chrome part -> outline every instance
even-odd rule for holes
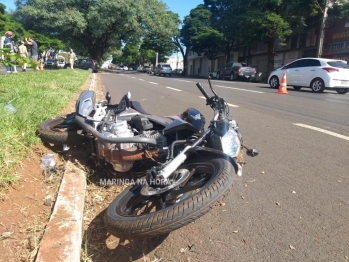
[[[179,154],[167,165],[160,171],[158,177],[161,179],[168,180],[168,179],[175,170],[185,161],[187,157],[185,153],[187,151],[193,147],[191,146],[186,146],[183,151]]]
[[[189,170],[185,169],[180,169],[173,172],[172,171],[172,175],[176,180],[174,181],[170,179],[166,180],[154,180],[156,186],[156,183],[166,183],[169,185],[165,187],[159,187],[155,188],[150,186],[146,183],[142,188],[140,193],[144,196],[148,196],[160,194],[165,192],[178,186],[184,182],[191,174]]]

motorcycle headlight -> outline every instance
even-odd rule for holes
[[[230,127],[229,129],[222,138],[222,144],[223,152],[227,154],[233,158],[238,156],[241,146],[241,142],[238,135],[234,129]]]

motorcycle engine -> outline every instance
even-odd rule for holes
[[[115,122],[110,122],[101,132],[104,136],[113,138],[128,137],[133,137],[134,133],[129,128],[126,120],[118,120]],[[135,147],[133,143],[117,143],[113,144],[98,140],[98,150],[100,155],[105,155],[105,151],[106,149],[112,153],[114,151]],[[115,171],[122,172],[126,172],[130,170],[133,166],[134,161],[115,161],[111,158],[106,160],[111,163]]]
[[[118,172],[127,172],[133,167],[134,161],[125,161],[114,157],[120,153],[122,156],[122,152],[116,152],[117,151],[130,149],[129,152],[132,152],[133,149],[137,150],[137,144],[133,143],[108,143],[98,139],[97,142],[97,149],[99,156],[103,158],[112,165],[114,170]],[[128,124],[126,120],[117,120],[115,121],[109,121],[100,131],[104,136],[113,138],[130,137],[134,137],[135,135],[133,130]],[[152,129],[147,131],[143,131],[142,134],[136,135],[140,137],[145,137],[152,138],[156,139],[157,145],[158,148],[162,148],[167,146],[167,141],[165,136],[161,133]]]

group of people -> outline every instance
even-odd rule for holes
[[[33,37],[25,38],[25,41],[21,41],[20,40],[19,45],[16,45],[12,39],[14,35],[11,31],[7,31],[4,38],[3,43],[4,47],[10,49],[10,53],[17,53],[22,57],[27,58],[29,57],[35,61],[39,60],[38,59],[38,46],[36,42]],[[7,73],[18,73],[16,65],[7,65],[6,67]],[[22,71],[26,71],[27,65],[25,61],[22,66]],[[27,47],[28,45],[30,48],[30,56]]]
[[[40,61],[42,65],[46,59],[55,59],[58,57],[54,49],[50,49],[43,51],[39,60],[39,54],[38,45],[34,38],[32,37],[27,38],[23,41],[19,41],[16,45],[13,40],[14,35],[12,31],[7,31],[4,37],[1,37],[1,44],[0,48],[2,48],[2,43],[4,48],[9,48],[11,53],[18,53],[21,57],[26,58],[30,58],[35,61]],[[76,56],[72,48],[68,54],[68,58],[70,65],[71,69],[73,69]],[[11,65],[6,66],[7,73],[18,73],[15,63]],[[27,67],[27,63],[25,61],[22,66],[22,71],[25,72]],[[27,45],[31,49],[28,53]]]
[[[41,53],[41,57],[44,63],[46,60],[47,59],[57,59],[57,55],[54,49],[50,48],[50,49],[45,50]]]

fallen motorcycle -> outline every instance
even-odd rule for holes
[[[236,122],[229,114],[229,108],[225,100],[217,95],[208,79],[213,96],[209,96],[205,89],[200,83],[196,84],[199,89],[206,99],[206,104],[214,110],[214,116],[205,130],[205,118],[198,110],[191,108],[184,111],[181,115],[165,117],[156,116],[146,113],[138,102],[130,100],[131,93],[124,95],[119,104],[110,105],[110,93],[106,94],[106,100],[96,103],[95,93],[91,91],[83,91],[77,101],[75,113],[43,122],[37,130],[43,142],[67,145],[78,144],[90,145],[91,155],[97,164],[106,166],[113,174],[129,173],[142,167],[147,166],[142,172],[143,178],[120,193],[112,202],[106,210],[104,219],[106,227],[111,234],[124,238],[133,238],[166,234],[191,222],[208,212],[212,206],[229,192],[233,183],[233,175],[242,175],[243,151],[244,147],[248,156],[256,156],[259,152],[255,149],[249,149],[243,145],[240,131]]]

